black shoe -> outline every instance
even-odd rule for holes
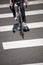
[[[15,24],[13,26],[13,32],[14,34],[17,30],[17,28]]]
[[[27,32],[27,28],[25,26],[23,29],[24,32]]]
[[[24,33],[25,32],[29,31],[29,28],[27,26],[23,28]]]

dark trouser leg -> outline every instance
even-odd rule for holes
[[[15,18],[16,14],[14,4],[14,0],[12,0],[13,6],[12,4],[11,10]]]
[[[26,23],[25,11],[23,2],[21,0],[20,2],[20,8],[22,16],[23,23],[24,21]]]

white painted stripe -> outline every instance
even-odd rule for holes
[[[35,10],[33,11],[27,11],[25,12],[26,16],[31,15],[43,14],[43,10]]]
[[[43,22],[39,22],[35,23],[27,23],[27,25],[30,29],[34,28],[38,28],[43,27]],[[11,31],[12,31],[13,25],[10,25],[6,26],[0,26],[0,32]]]
[[[28,5],[32,5],[39,4],[43,3],[43,1],[30,1],[29,0]],[[0,8],[5,8],[9,7],[9,4],[2,4],[1,3]],[[15,3],[15,8],[17,6]],[[25,6],[25,3],[24,4]]]
[[[31,64],[20,64],[23,65],[43,65],[43,63],[33,63]]]
[[[13,14],[11,13],[3,13],[5,14],[0,14],[0,18],[6,18],[13,17]]]
[[[26,16],[31,15],[43,14],[43,10],[35,10],[33,11],[26,11],[25,14]],[[13,17],[13,14],[11,13],[3,13],[5,14],[0,14],[0,18],[6,18]],[[16,14],[17,14],[17,13],[16,12]]]
[[[0,32],[11,31],[12,31],[13,25],[10,25],[6,26],[0,26]]]
[[[6,49],[4,50],[8,49],[12,49],[23,48],[30,47],[43,46],[43,38],[39,38],[41,39],[38,39],[26,40],[15,41],[5,42],[2,43],[3,47],[3,49]]]

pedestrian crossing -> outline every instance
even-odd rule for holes
[[[43,3],[43,1],[29,1],[28,5],[30,5],[41,4]],[[9,4],[2,4],[1,3],[0,8],[5,8],[9,7]],[[15,8],[17,6],[15,3]],[[25,6],[25,3],[24,4]]]
[[[0,36],[0,41],[3,43],[1,44],[3,48],[3,52],[4,51],[7,53],[8,57],[5,58],[8,58],[9,57],[8,61],[9,59],[10,61],[11,62],[10,65],[17,65],[15,64],[20,65],[43,65],[43,63],[40,62],[43,62],[42,58],[43,59],[42,55],[43,57],[43,16],[42,18],[43,14],[43,7],[42,8],[41,3],[43,5],[43,0],[34,0],[36,1],[32,0],[34,1],[29,1],[28,6],[31,6],[30,9],[29,11],[29,9],[25,11],[25,14],[28,20],[27,21],[27,26],[29,27],[30,31],[26,33],[24,31],[25,35],[25,37],[23,40],[18,33],[19,33],[17,30],[16,34],[13,34],[12,30],[13,28],[14,23],[18,22],[14,20],[12,12],[5,12],[7,13],[3,12],[5,13],[0,12],[0,21],[1,22],[2,22],[3,25],[1,25],[1,23],[0,23],[0,35],[1,37]],[[0,4],[0,10],[2,9],[6,9],[9,10],[6,8],[9,8],[9,4],[8,3],[6,4]],[[5,25],[4,26],[5,22],[6,21],[10,22],[12,24],[8,25],[10,24],[8,23]],[[32,51],[35,53],[34,54],[32,53],[34,55],[30,55],[32,54],[30,53],[30,54],[29,56],[29,52],[33,52]],[[35,21],[35,19],[38,19],[40,20],[41,18],[41,21]],[[31,7],[33,7],[34,5],[34,10],[31,10]],[[8,54],[10,53],[13,55],[9,56]],[[31,20],[32,16],[34,20],[34,21]],[[17,5],[15,3],[15,9]],[[39,7],[36,7],[36,9],[35,9],[35,5]],[[29,17],[30,19],[31,22],[29,22]],[[15,53],[18,54],[16,57]],[[14,51],[14,56],[13,53],[13,49]],[[11,61],[14,61],[13,64]],[[19,52],[19,53],[16,52],[20,51]],[[33,57],[34,59],[32,60]],[[40,4],[40,8],[39,6]],[[30,58],[28,57],[30,56]],[[13,56],[13,60],[12,59]],[[35,59],[35,61],[33,60]],[[24,4],[25,6],[25,3]],[[38,15],[38,18],[37,17]],[[40,15],[40,18],[39,17]],[[9,21],[8,21],[8,20],[9,19]],[[11,52],[8,52],[9,51]],[[28,53],[25,53],[26,52]],[[11,60],[10,59],[11,57]],[[32,62],[33,61],[33,64]],[[34,51],[33,50],[34,49]]]
[[[32,47],[39,46],[43,46],[43,38],[41,39],[28,40],[16,41],[8,42],[4,42],[2,43],[3,47],[3,49],[6,49],[4,50],[9,49],[14,49],[21,48]]]
[[[23,65],[43,65],[43,63],[35,63],[33,64],[20,64]]]
[[[35,23],[27,23],[28,28],[31,29],[35,28],[39,28],[43,27],[43,22],[39,22]],[[13,25],[10,25],[6,26],[0,26],[0,32],[12,31],[13,31]]]
[[[43,10],[36,10],[34,11],[26,11],[25,14],[27,16],[32,15],[43,14]],[[13,17],[13,14],[11,13],[7,13],[5,14],[0,14],[0,18],[6,18]],[[16,14],[17,14],[17,13],[16,12]]]

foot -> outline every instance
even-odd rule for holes
[[[27,26],[26,23],[23,22],[22,24],[24,28],[25,27]]]
[[[25,32],[29,31],[29,29],[27,25],[25,25],[27,24],[23,22],[22,25],[23,25],[23,29]]]
[[[17,22],[17,16],[14,16],[14,18]]]

